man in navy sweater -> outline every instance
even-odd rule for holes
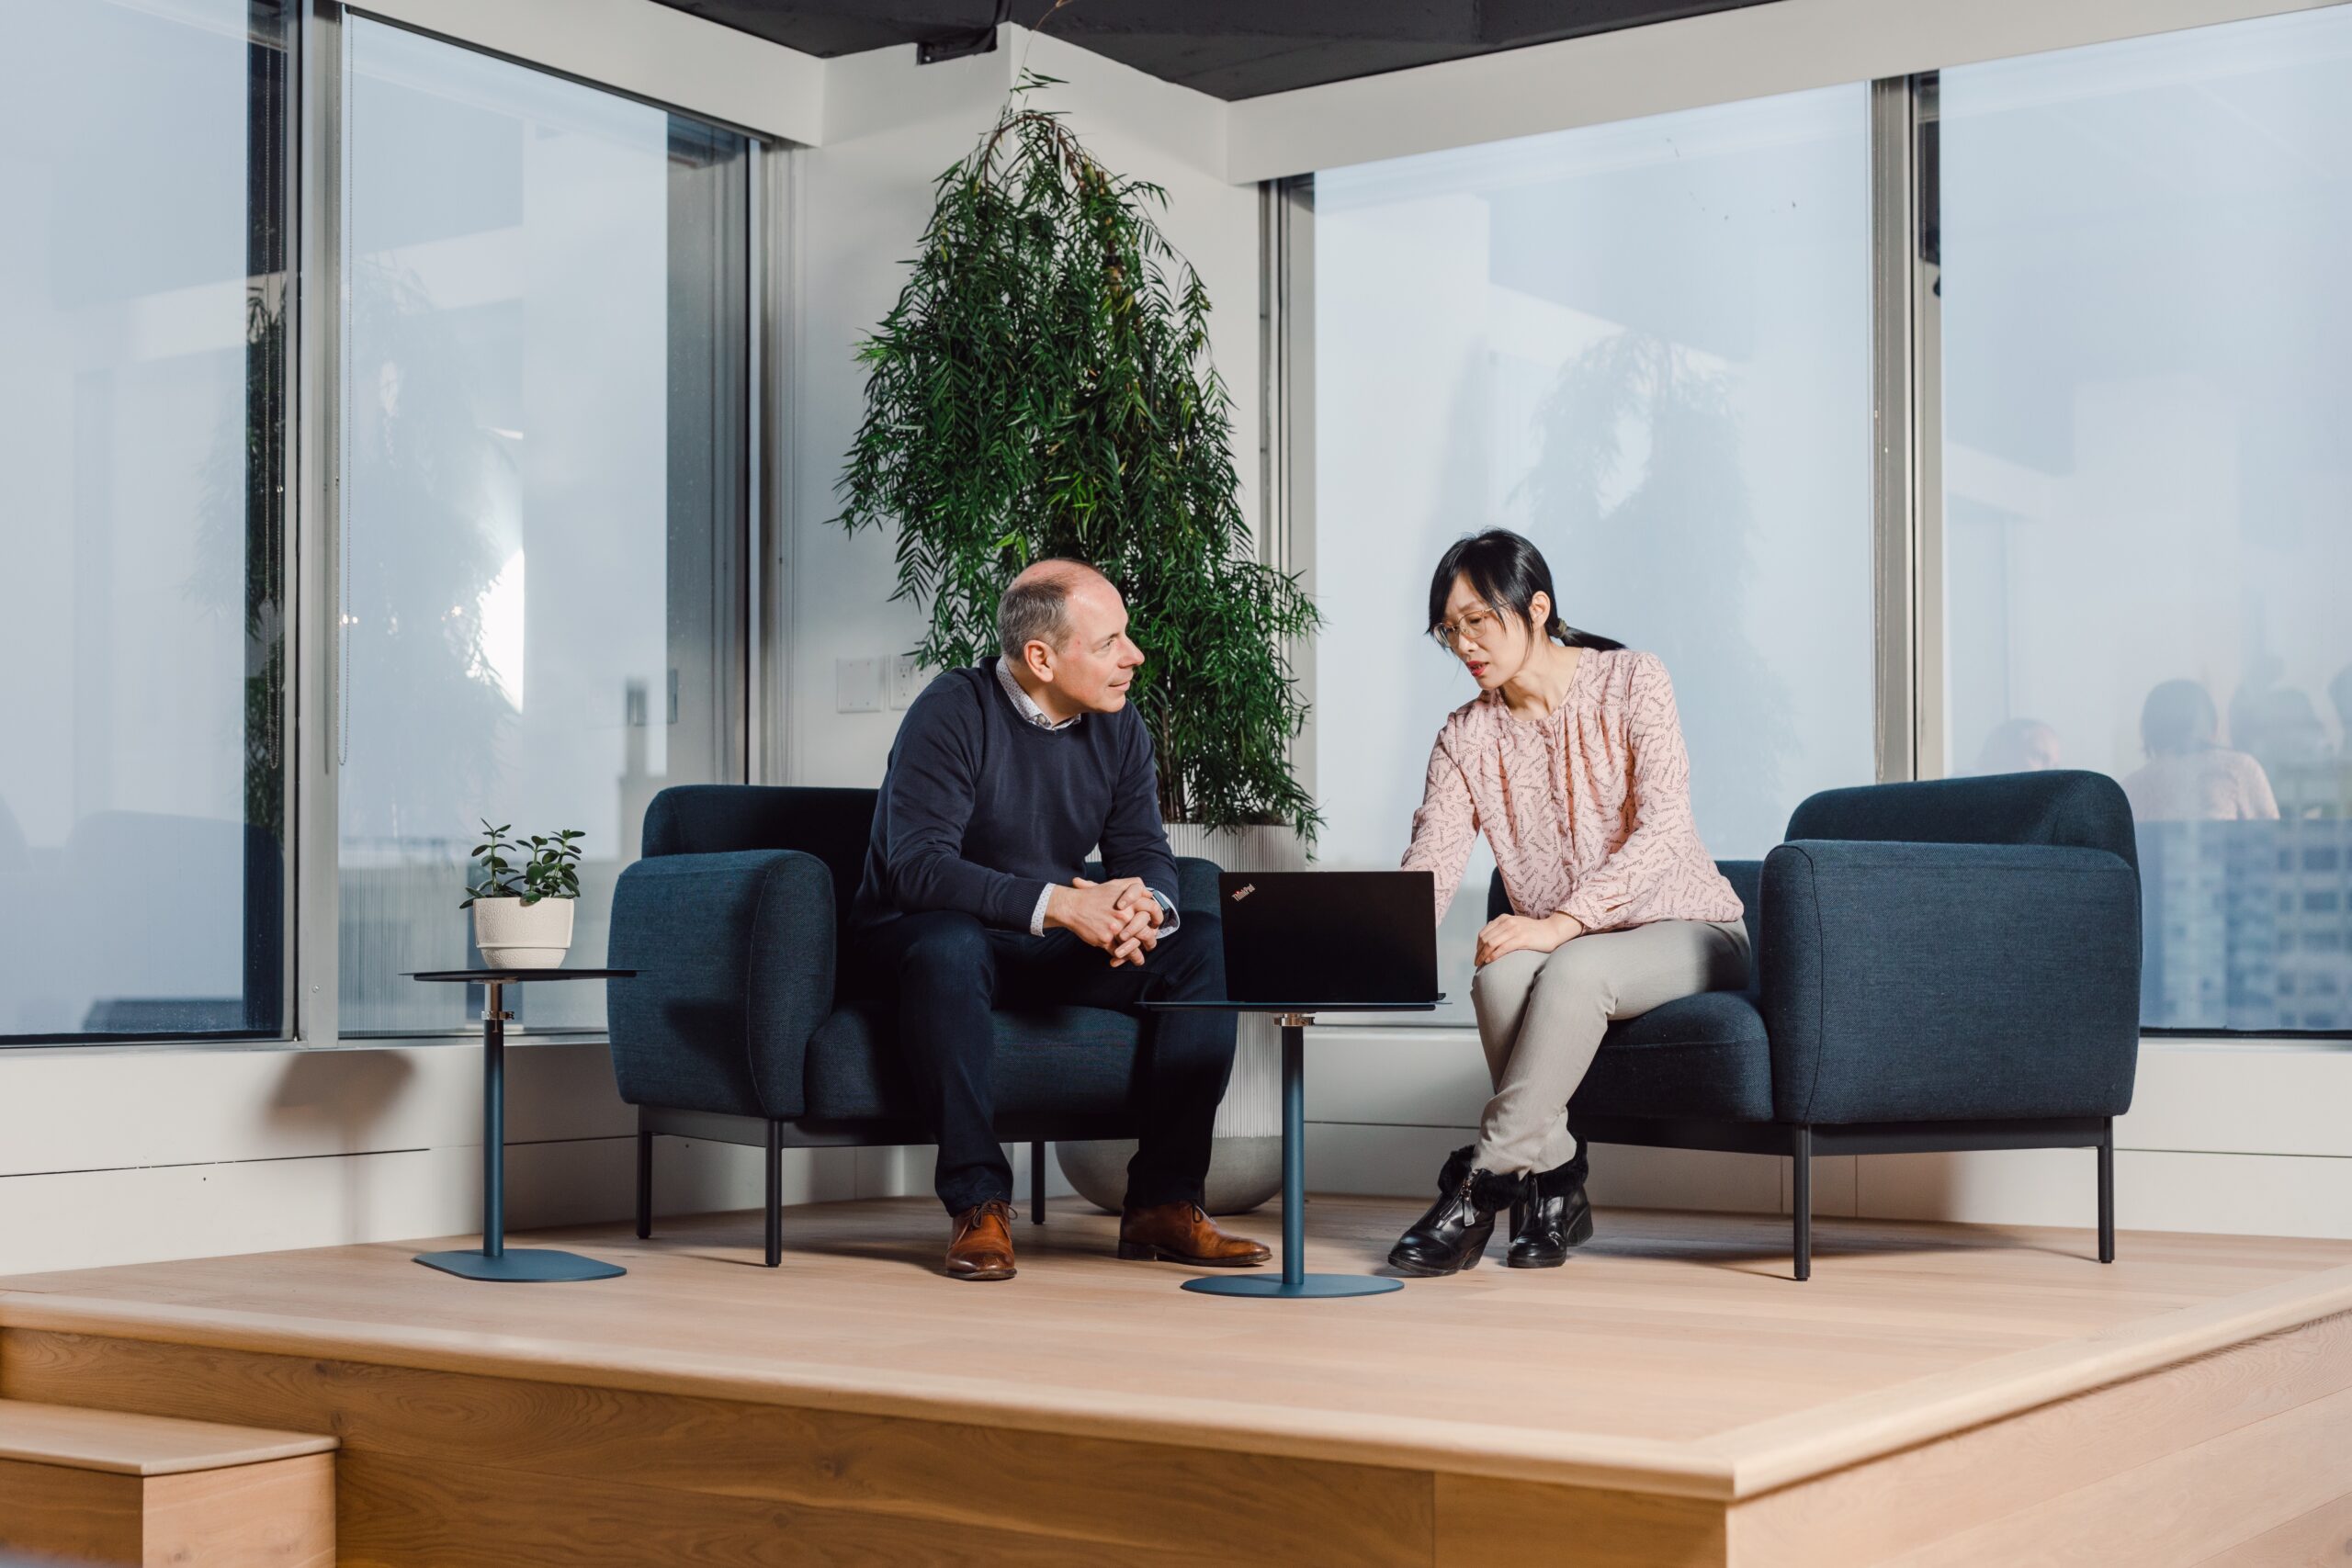
[[[1178,933],[1175,868],[1159,817],[1151,737],[1125,694],[1145,655],[1126,635],[1127,613],[1117,589],[1090,565],[1048,559],[1030,566],[1005,591],[999,614],[1001,658],[940,674],[910,708],[893,746],[850,924],[851,962],[870,992],[897,998],[899,1043],[940,1143],[934,1185],[953,1221],[945,1272],[963,1280],[1012,1278],[1011,1171],[993,1131],[993,1008],[1062,1006],[1136,1010],[1140,1000],[1222,998],[1222,953],[1215,940],[1189,941]],[[1137,1095],[1143,1123],[1121,1218],[1119,1257],[1242,1267],[1269,1259],[1265,1246],[1222,1233],[1200,1208],[1215,1115],[1230,1073],[1236,1026],[1229,1012],[1147,1014]],[[1099,844],[1107,875],[1099,885],[1080,874]]]

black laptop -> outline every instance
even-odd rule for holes
[[[1232,1000],[1261,1004],[1277,1003],[1337,1011],[1352,1007],[1429,1006],[1444,999],[1438,987],[1433,876],[1427,871],[1221,873],[1219,882],[1227,995]]]

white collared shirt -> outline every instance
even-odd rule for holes
[[[993,662],[997,679],[1025,720],[1037,727],[1057,732],[1074,727],[1084,715],[1078,715],[1057,721],[1051,719],[1030,695],[1010,671],[1007,660],[1001,656]]]

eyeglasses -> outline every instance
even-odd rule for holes
[[[1478,609],[1465,613],[1458,623],[1441,622],[1430,628],[1430,635],[1442,646],[1452,649],[1467,640],[1484,649],[1499,626],[1499,617],[1486,610]]]

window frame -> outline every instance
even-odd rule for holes
[[[301,217],[307,70],[304,62],[304,0],[284,0],[279,29],[273,39],[249,21],[245,28],[247,49],[274,50],[281,55],[275,124],[266,142],[246,138],[245,186],[250,193],[259,185],[269,199],[247,209],[249,257],[257,239],[266,245],[276,267],[245,275],[248,298],[258,279],[265,300],[275,282],[281,324],[268,394],[275,414],[267,445],[275,458],[277,502],[272,530],[282,616],[281,677],[271,715],[279,775],[278,997],[277,1031],[66,1031],[0,1034],[0,1050],[192,1043],[243,1049],[288,1041],[298,1032],[298,840],[300,728],[295,698],[301,646],[295,621],[300,606],[296,532],[300,475],[298,409],[302,379],[300,332],[300,259],[305,255]],[[250,69],[246,85],[248,104],[256,100]],[[254,166],[256,152],[271,160],[266,170]]]
[[[721,782],[743,783],[765,776],[759,715],[770,698],[757,654],[775,643],[763,637],[762,600],[774,594],[774,572],[760,570],[775,512],[776,466],[763,459],[776,418],[772,403],[782,366],[776,269],[770,249],[783,223],[790,161],[775,138],[738,124],[361,6],[310,0],[303,57],[319,105],[302,119],[313,141],[304,172],[314,220],[304,231],[307,292],[320,306],[302,356],[312,393],[307,431],[318,442],[306,505],[310,605],[303,623],[312,635],[302,670],[316,700],[298,710],[320,719],[302,728],[316,767],[307,767],[301,859],[306,863],[300,935],[301,1017],[291,1044],[476,1040],[472,1025],[435,1032],[344,1032],[341,1021],[338,717],[342,701],[336,619],[340,612],[342,317],[348,301],[343,272],[345,82],[348,81],[348,19],[364,20],[730,132],[745,139],[741,442],[744,466],[735,486],[728,537],[714,543],[727,580],[714,587],[729,607],[718,657],[726,671],[719,697],[727,713]],[[511,1041],[602,1039],[602,1025],[509,1026]]]
[[[1950,636],[1945,605],[1941,313],[1933,242],[1939,226],[1939,70],[1927,70],[1868,82],[1870,213],[1874,691],[1877,776],[1880,783],[1951,777],[1946,741],[1945,682]],[[1316,523],[1314,483],[1314,178],[1309,175],[1261,182],[1261,370],[1264,381],[1262,547],[1269,559],[1315,591]],[[2242,1029],[2143,1025],[2146,1039],[2291,1043],[2304,1046],[2352,1042],[2352,1029]],[[1313,660],[1298,663],[1310,707],[1306,726],[1292,744],[1299,767],[1311,770],[1315,751]],[[2126,38],[2183,30],[2177,26],[2127,32]],[[2195,26],[2226,26],[2250,17],[2220,17]]]
[[[340,1030],[337,738],[342,315],[345,303],[340,258],[346,211],[341,172],[348,18],[360,17],[715,127],[746,139],[742,324],[743,457],[728,537],[718,542],[729,580],[717,587],[730,606],[722,636],[725,780],[742,783],[785,777],[784,727],[775,722],[788,598],[782,592],[786,513],[778,432],[788,428],[794,168],[790,145],[771,133],[339,0],[285,0],[285,76],[273,150],[277,174],[273,203],[284,319],[277,378],[277,529],[287,649],[277,710],[283,793],[278,1032],[0,1034],[0,1051],[138,1045],[248,1050],[333,1046],[346,1038]],[[479,1040],[473,1030],[364,1036],[368,1046]],[[518,1040],[602,1038],[601,1026],[510,1031]]]

